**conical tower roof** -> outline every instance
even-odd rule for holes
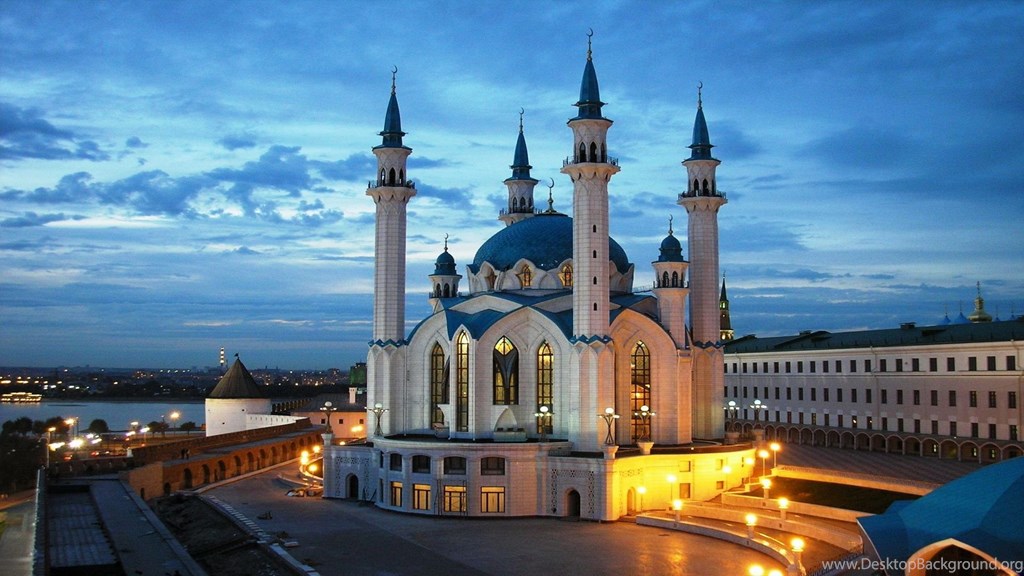
[[[262,392],[251,374],[237,357],[235,362],[209,394],[208,398],[219,399],[234,399],[263,398],[267,397]]]

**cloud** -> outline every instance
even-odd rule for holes
[[[0,159],[27,159],[58,160],[81,159],[93,161],[110,160],[110,155],[101,149],[96,142],[78,137],[72,131],[57,127],[43,118],[42,112],[34,108],[23,109],[7,103],[0,103]]]
[[[252,249],[246,246],[242,246],[238,248],[228,252],[243,255],[258,255],[262,253]]]
[[[802,153],[821,160],[827,164],[864,169],[889,168],[896,167],[906,163],[909,149],[920,148],[920,144],[893,130],[861,126],[855,126],[840,131],[836,131],[806,143],[802,148]]]
[[[374,156],[364,153],[355,153],[344,159],[331,162],[317,162],[316,166],[321,174],[327,179],[357,182],[372,179],[377,170],[377,161]]]
[[[0,227],[13,228],[20,228],[42,226],[52,222],[56,222],[68,220],[81,220],[86,217],[78,215],[68,216],[63,213],[43,214],[39,214],[30,211],[19,217],[5,219],[0,221]]]
[[[470,189],[466,188],[442,188],[433,186],[428,184],[418,183],[417,186],[418,196],[426,198],[435,198],[441,200],[448,206],[468,207],[472,204],[473,195]]]
[[[149,146],[149,144],[144,142],[137,136],[132,136],[126,140],[125,145],[126,147],[136,149],[145,148]]]
[[[246,134],[238,134],[234,135],[225,135],[216,142],[224,148],[231,151],[239,149],[245,149],[254,148],[256,145],[256,141],[253,136]]]

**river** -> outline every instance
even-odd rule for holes
[[[173,400],[155,399],[146,401],[130,400],[65,400],[45,399],[38,403],[0,403],[0,422],[25,417],[35,420],[45,420],[51,417],[58,416],[64,419],[77,418],[81,430],[85,430],[94,419],[104,419],[111,430],[127,430],[133,420],[143,425],[155,421],[166,421],[169,425],[176,426],[186,422],[194,422],[199,429],[205,422],[204,400]],[[170,417],[173,412],[179,413],[179,417],[175,420]]]

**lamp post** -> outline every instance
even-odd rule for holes
[[[610,446],[614,445],[615,441],[613,433],[613,424],[614,420],[620,418],[620,415],[616,414],[614,408],[610,407],[605,409],[604,413],[597,415],[604,420],[607,426],[607,433],[604,444]]]
[[[747,538],[752,540],[754,537],[754,529],[757,524],[757,516],[752,513],[748,513],[745,517],[745,521],[747,529]]]
[[[762,478],[761,483],[763,490],[763,498],[767,500],[769,497],[769,492],[772,483],[770,478]]]
[[[789,507],[789,499],[781,496],[778,500],[778,506],[780,513],[780,518],[782,522],[786,521],[788,507]]]
[[[683,505],[683,499],[673,499],[672,502],[672,508],[674,512],[674,520],[675,524],[679,524],[681,512]]]
[[[547,405],[541,405],[538,412],[534,414],[538,421],[538,425],[540,438],[540,442],[545,442],[547,431],[552,413]]]
[[[54,427],[49,427],[47,430],[46,452],[45,459],[47,471],[49,470],[50,460],[50,453],[51,447],[52,433],[57,429]]]
[[[754,418],[755,422],[759,422],[759,413],[763,410],[767,410],[768,406],[762,403],[760,399],[755,399],[750,407],[750,408],[754,410]]]
[[[766,460],[769,455],[767,450],[762,449],[758,451],[757,455],[762,461],[762,469],[761,476],[765,475]]]
[[[331,420],[331,416],[332,412],[336,411],[337,407],[333,406],[332,402],[328,400],[324,402],[323,406],[320,407],[320,410],[326,413],[327,433],[329,434],[333,434],[333,426]]]
[[[802,566],[801,557],[805,547],[805,542],[800,538],[793,538],[791,541],[791,548],[793,555],[793,563],[789,568],[789,572],[792,574],[803,574],[804,570]]]
[[[735,419],[736,414],[739,408],[735,400],[730,400],[725,407],[727,414],[727,419]]]
[[[651,436],[650,425],[650,418],[655,414],[647,404],[641,406],[639,411],[634,412],[634,416],[640,418],[641,422],[641,435],[638,439],[638,441],[649,441]]]
[[[178,411],[172,411],[169,415],[169,416],[171,420],[171,425],[172,429],[176,429],[176,423],[180,416],[180,412]]]
[[[371,411],[375,416],[376,419],[375,436],[383,436],[381,425],[381,416],[389,410],[383,407],[382,403],[377,402]]]
[[[640,497],[640,512],[642,513],[644,509],[644,496],[647,490],[645,486],[638,486],[637,491]]]
[[[777,442],[772,442],[769,447],[773,454],[773,470],[777,465],[777,454],[781,449],[781,445]]]

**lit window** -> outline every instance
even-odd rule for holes
[[[413,499],[413,510],[430,510],[430,497],[431,489],[429,484],[414,484]]]
[[[573,269],[571,264],[567,264],[562,267],[559,277],[560,276],[561,281],[564,288],[571,288],[573,285]]]
[[[505,513],[505,487],[493,487],[485,486],[481,488],[481,512],[486,513]]]
[[[444,512],[456,512],[463,513],[467,512],[466,501],[466,486],[461,486],[444,485],[443,508]]]

